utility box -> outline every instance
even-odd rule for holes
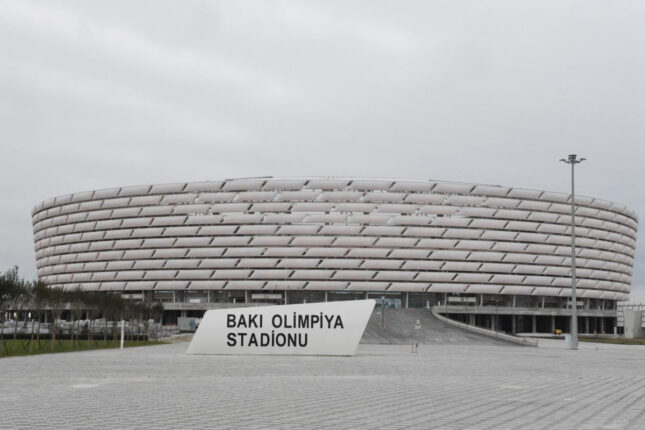
[[[643,310],[624,310],[624,337],[629,339],[643,337],[644,335],[644,331],[642,327],[642,320]]]

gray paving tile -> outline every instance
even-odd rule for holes
[[[221,429],[318,429],[322,428],[381,429],[431,428],[442,429],[636,429],[645,427],[645,376],[642,371],[645,358],[645,348],[583,344],[578,352],[563,350],[561,343],[545,341],[540,349],[493,345],[425,345],[417,355],[404,345],[360,345],[356,357],[184,356],[187,343],[141,348],[33,356],[0,360],[0,429],[79,428],[138,429],[144,428]]]

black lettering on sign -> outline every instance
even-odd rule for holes
[[[334,315],[324,315],[324,317],[326,324],[327,328],[331,328],[331,323],[334,317]]]
[[[282,325],[282,320],[280,315],[279,314],[275,314],[272,318],[272,324],[274,328],[280,328]]]
[[[248,344],[248,346],[258,346],[258,342],[255,333],[251,333]]]
[[[308,333],[283,333],[272,330],[271,332],[259,333],[240,331],[227,334],[227,346],[232,347],[306,347],[308,343]],[[274,329],[296,329],[319,330],[344,329],[344,324],[340,315],[334,314],[328,315],[322,312],[318,314],[301,314],[294,312],[290,314],[277,314],[271,315],[271,324]],[[263,329],[263,314],[227,314],[226,328]]]
[[[289,324],[287,316],[285,314],[284,319],[284,328],[292,328],[295,326]],[[293,324],[293,320],[294,322],[296,318],[296,314],[294,311],[293,316],[292,324]]]
[[[228,338],[227,343],[228,346],[233,347],[231,346],[236,346],[236,342],[235,333],[229,333],[227,337]]]
[[[236,327],[236,319],[234,314],[227,314],[227,328],[232,328]]]
[[[342,329],[344,329],[343,323],[341,318],[339,314],[336,318],[336,323],[335,321],[334,329],[340,327]]]
[[[260,326],[258,324],[258,315],[256,314],[254,315],[249,315],[248,323],[248,327],[251,328],[260,328]]]
[[[281,347],[282,347],[285,345],[286,341],[286,335],[283,333],[279,333],[275,336],[275,340],[276,346]]]
[[[242,327],[247,328],[248,326],[245,318],[243,314],[239,316],[237,327]]]
[[[287,334],[283,333],[277,333],[273,330],[269,333],[247,333],[243,332],[231,333],[227,334],[227,346],[232,347],[291,347],[306,347],[308,344],[308,333],[291,333]]]
[[[233,314],[227,314],[227,328],[262,328],[263,324],[263,316],[256,314],[246,314],[248,315],[241,314],[237,316]]]
[[[309,328],[309,315],[298,315],[298,327],[303,328]]]

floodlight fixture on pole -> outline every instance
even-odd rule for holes
[[[578,349],[577,304],[576,287],[576,260],[575,237],[575,192],[574,171],[575,165],[587,160],[583,158],[578,159],[576,154],[569,154],[566,159],[560,159],[560,161],[571,165],[571,310],[572,308],[571,317],[570,332],[571,340],[569,345],[567,345],[569,349],[576,350]]]

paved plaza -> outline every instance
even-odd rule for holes
[[[0,427],[4,429],[79,428],[136,429],[142,428],[212,429],[268,429],[279,428],[302,429],[335,428],[368,429],[430,428],[443,429],[645,429],[645,348],[584,343],[578,352],[563,350],[561,341],[546,340],[537,348],[500,345],[428,345],[415,355],[404,345],[360,345],[356,357],[184,356],[188,343],[183,343],[118,350],[106,350],[0,359]]]

